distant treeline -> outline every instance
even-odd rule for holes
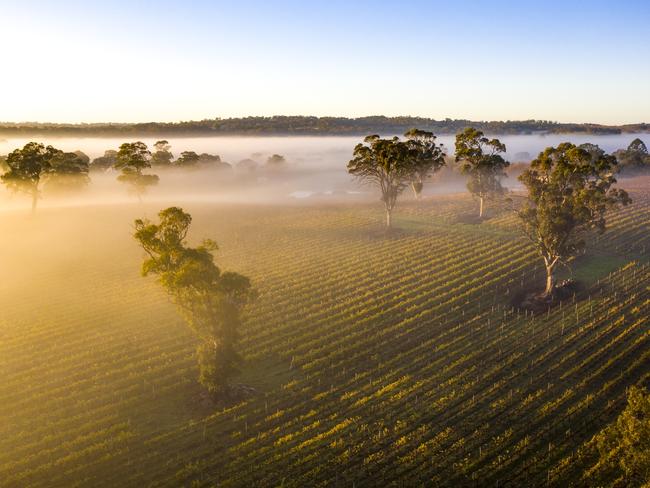
[[[169,123],[156,122],[140,123],[108,123],[74,124],[38,123],[27,122],[21,123],[0,123],[0,135],[23,135],[27,134],[96,136],[131,135],[173,135],[177,136],[242,135],[361,135],[370,133],[389,134],[400,134],[413,127],[417,127],[440,134],[454,134],[470,126],[491,134],[569,133],[606,134],[619,134],[625,132],[650,132],[650,124],[644,123],[615,126],[609,125],[566,123],[541,120],[507,121],[473,121],[462,119],[449,119],[439,120],[417,117],[396,117],[374,116],[355,118],[299,116],[274,116],[270,117],[221,118]]]

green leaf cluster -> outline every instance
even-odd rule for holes
[[[161,284],[174,301],[201,342],[198,353],[200,371],[199,380],[211,393],[218,394],[227,393],[230,379],[237,373],[240,359],[237,349],[239,339],[240,311],[255,295],[248,278],[235,272],[222,272],[215,263],[212,252],[218,249],[217,244],[209,239],[205,240],[197,247],[189,247],[185,241],[192,219],[190,215],[178,207],[171,207],[159,212],[159,224],[140,219],[135,221],[135,237],[149,257],[142,264],[142,275],[156,274]]]

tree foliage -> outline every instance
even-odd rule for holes
[[[411,185],[417,199],[420,198],[425,180],[442,168],[445,164],[445,153],[441,144],[436,144],[436,136],[431,132],[413,128],[406,132],[404,135],[415,159],[415,167],[411,179]]]
[[[615,152],[614,155],[617,159],[619,163],[621,172],[628,173],[636,173],[650,170],[650,155],[644,142],[640,139],[636,138],[628,145],[627,149],[622,149]]]
[[[364,143],[357,144],[353,153],[353,159],[349,161],[347,168],[349,173],[363,182],[378,186],[381,192],[381,200],[384,204],[386,212],[386,227],[391,228],[391,214],[399,195],[409,183],[415,173],[417,159],[413,152],[412,145],[395,137],[388,139],[383,139],[376,135],[369,135],[364,139]]]
[[[98,135],[140,135],[175,134],[179,135],[262,134],[341,135],[345,134],[356,135],[373,133],[392,134],[402,133],[412,127],[418,127],[440,134],[454,134],[470,125],[488,133],[513,134],[528,134],[539,131],[551,133],[618,134],[625,132],[637,133],[650,131],[650,124],[644,123],[621,125],[604,125],[589,123],[560,123],[548,120],[492,121],[473,121],[466,119],[437,119],[407,116],[388,117],[379,115],[354,118],[340,117],[288,116],[260,116],[236,118],[221,118],[165,123],[159,122],[108,124],[0,123],[0,134],[56,134],[79,135],[91,134]]]
[[[44,190],[61,193],[79,190],[89,184],[90,180],[88,175],[89,171],[89,158],[83,153],[79,151],[71,152],[65,152],[59,151],[53,155],[50,161],[50,168],[44,186]]]
[[[235,272],[222,272],[214,261],[213,251],[217,250],[216,242],[205,239],[199,247],[187,247],[186,239],[192,219],[190,215],[176,206],[160,211],[158,224],[139,219],[135,221],[135,237],[149,257],[142,264],[142,275],[156,274],[161,284],[173,300],[200,341],[198,352],[200,382],[213,394],[227,394],[229,390],[229,381],[237,373],[240,357],[237,351],[241,310],[255,295],[248,278]]]
[[[158,140],[154,145],[154,151],[151,156],[151,166],[170,166],[172,163],[173,155],[170,150],[171,146],[167,140]]]
[[[90,165],[90,158],[87,154],[80,150],[76,150],[75,152],[74,150],[74,154],[78,156],[84,165],[88,166]]]
[[[29,142],[21,149],[16,149],[7,156],[5,162],[7,169],[1,177],[3,182],[10,190],[23,192],[29,194],[32,198],[32,210],[35,211],[40,192],[40,185],[44,180],[53,187],[55,183],[65,180],[73,185],[63,186],[67,188],[88,184],[88,161],[78,154],[73,152],[64,152],[49,145],[47,147],[40,143],[34,142]]]
[[[119,170],[125,173],[140,173],[145,169],[151,167],[150,159],[151,153],[144,142],[138,141],[137,142],[127,143],[123,143],[118,150],[114,167]]]
[[[222,163],[221,157],[219,155],[215,155],[207,153],[201,153],[199,156],[199,162],[203,164],[213,164],[217,166],[221,165],[222,164],[228,164],[226,163]]]
[[[528,190],[527,199],[518,213],[523,225],[524,233],[535,246],[546,264],[547,280],[545,295],[550,295],[555,287],[554,272],[557,264],[573,257],[585,247],[585,234],[593,229],[601,233],[606,229],[606,211],[619,205],[625,205],[631,202],[626,192],[613,186],[616,182],[614,175],[617,164],[616,158],[606,154],[596,146],[576,146],[570,143],[563,143],[555,147],[550,147],[541,152],[519,178]]]
[[[157,175],[148,174],[144,174],[143,170],[151,167],[150,158],[151,154],[145,143],[139,141],[131,143],[123,143],[120,147],[116,155],[116,160],[114,167],[122,172],[118,177],[118,181],[128,184],[140,200],[142,196],[146,191],[147,187],[152,186],[158,183],[159,179]]]
[[[644,389],[632,386],[628,392],[628,402],[627,406],[612,425],[608,426],[593,438],[598,454],[598,462],[585,473],[585,480],[596,486],[623,487],[638,487],[647,486],[650,482],[650,394]]]
[[[270,167],[275,168],[280,167],[286,164],[286,160],[284,156],[282,155],[277,154],[273,154],[273,155],[267,158],[266,164]]]
[[[183,151],[180,156],[175,162],[175,165],[182,167],[192,167],[197,165],[200,161],[200,156],[196,152],[192,151]]]
[[[479,212],[479,217],[483,217],[484,201],[489,198],[501,195],[505,190],[500,181],[506,177],[505,170],[510,164],[500,155],[506,151],[506,146],[497,139],[488,139],[480,130],[469,127],[456,135],[455,148],[455,160],[460,163],[460,172],[468,176],[467,189],[474,195],[479,198],[480,203]]]
[[[257,170],[258,164],[255,160],[248,158],[240,160],[238,163],[236,163],[235,167],[239,172],[244,173],[252,173]]]
[[[117,156],[118,152],[114,150],[106,150],[103,156],[98,157],[92,160],[90,164],[90,170],[101,170],[105,171],[113,167],[117,161]]]

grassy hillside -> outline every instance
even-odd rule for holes
[[[538,317],[511,306],[513,294],[543,279],[539,258],[516,231],[513,216],[499,213],[483,224],[462,224],[475,205],[468,197],[442,198],[400,205],[396,212],[397,232],[387,237],[381,231],[382,213],[378,205],[263,207],[185,205],[195,218],[191,238],[211,237],[219,241],[219,265],[250,275],[261,296],[248,312],[243,343],[247,363],[240,381],[257,389],[257,394],[236,405],[214,407],[203,400],[197,377],[193,337],[155,282],[139,276],[142,253],[130,236],[132,220],[145,214],[152,218],[159,207],[143,205],[42,210],[32,219],[10,212],[0,216],[0,486],[39,486],[303,486],[444,485],[523,486],[580,482],[564,461],[623,409],[626,386],[650,383],[650,193],[632,188],[633,205],[611,216],[610,232],[593,243],[591,254],[578,260],[573,273],[585,282],[585,292]]]

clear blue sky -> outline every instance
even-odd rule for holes
[[[335,1],[72,1],[0,0],[0,121],[167,121],[250,115],[296,114],[357,116],[377,114],[500,120],[533,118],[581,122],[620,123],[650,121],[650,0],[576,1]]]

